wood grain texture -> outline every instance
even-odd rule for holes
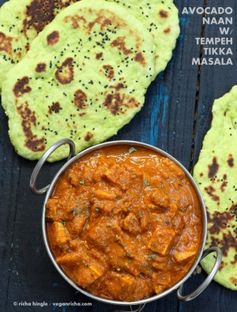
[[[58,302],[93,302],[92,307],[78,308],[56,308],[51,305],[39,310],[44,311],[61,311],[65,312],[88,311],[97,312],[118,310],[118,307],[96,302],[78,293],[65,282],[55,270],[46,253],[42,239],[41,228],[41,210],[43,199],[32,194],[29,189],[29,178],[35,163],[27,161],[17,156],[10,145],[7,133],[7,122],[4,112],[0,109],[0,258],[1,262],[0,279],[0,311],[6,312],[19,311],[34,311],[39,309],[16,307],[12,306],[14,301],[45,301],[49,303]],[[208,26],[203,29],[201,22],[201,16],[180,16],[181,34],[172,60],[165,71],[153,82],[148,91],[146,99],[146,104],[142,110],[128,126],[124,127],[114,139],[131,139],[138,140],[158,146],[169,152],[180,160],[187,168],[191,167],[198,157],[203,137],[210,124],[210,112],[214,98],[220,96],[231,88],[237,81],[237,74],[236,62],[234,67],[203,67],[191,66],[191,57],[200,55],[200,48],[194,44],[194,37],[199,36],[203,32],[207,35],[215,35],[216,30]],[[178,311],[187,312],[208,312],[212,311],[221,312],[231,312],[236,310],[237,302],[236,293],[227,290],[213,282],[205,293],[193,302],[189,303],[179,303],[174,293],[158,301],[148,304],[144,311],[174,312]],[[47,165],[41,176],[42,185],[49,182],[62,163]],[[206,277],[204,273],[187,282],[186,291],[193,289]],[[237,13],[237,4],[235,0],[212,0],[210,5],[231,5]],[[180,12],[184,6],[197,6],[197,0],[175,0]],[[199,0],[198,6],[207,5],[207,1]],[[236,42],[234,47],[236,53]],[[5,1],[0,0],[0,4]]]

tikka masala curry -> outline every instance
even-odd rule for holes
[[[53,193],[47,203],[46,208],[47,233],[50,246],[57,262],[70,279],[89,292],[102,298],[125,301],[133,301],[143,299],[162,292],[175,284],[187,274],[193,264],[199,252],[202,240],[202,214],[199,200],[193,187],[183,170],[171,160],[147,148],[133,147],[125,145],[104,148],[91,152],[73,163],[59,179]]]

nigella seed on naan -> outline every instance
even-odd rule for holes
[[[10,138],[18,154],[29,159],[38,159],[46,149],[58,140],[67,137],[75,140],[77,153],[88,146],[100,142],[117,133],[119,129],[128,123],[143,106],[145,93],[154,76],[155,64],[154,47],[152,37],[141,22],[120,5],[103,1],[86,0],[75,3],[61,12],[38,36],[33,42],[27,56],[9,72],[2,89],[2,103],[9,118],[9,132]],[[68,152],[67,147],[62,147],[52,155],[50,161],[55,161],[67,157]]]
[[[221,267],[214,279],[222,285],[233,290],[237,290],[237,194],[237,174],[236,170],[237,148],[235,143],[237,139],[237,85],[231,91],[215,101],[213,107],[213,116],[211,128],[206,135],[204,140],[202,149],[197,163],[194,170],[194,177],[198,184],[204,198],[208,213],[208,228],[207,247],[212,246],[218,246],[222,249],[223,255],[223,259]],[[213,254],[211,254],[202,261],[202,266],[207,272],[211,271],[215,261]]]

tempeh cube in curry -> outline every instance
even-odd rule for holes
[[[85,215],[78,215],[77,217],[76,215],[70,223],[70,227],[69,230],[71,235],[76,237],[81,234],[81,233],[83,230],[86,223],[87,219]]]
[[[162,208],[163,209],[168,209],[170,205],[170,199],[168,195],[169,194],[166,194],[164,190],[160,189],[156,189],[158,190],[154,190],[151,195],[151,199],[152,203],[153,203],[158,207]]]
[[[137,234],[141,232],[139,221],[134,213],[129,213],[124,219],[122,223],[122,228],[132,234]]]
[[[106,276],[103,284],[105,291],[109,296],[113,296],[117,295],[120,299],[126,296],[127,292],[132,290],[133,293],[134,291],[135,283],[136,279],[132,276],[129,274],[123,273],[109,272]]]
[[[111,218],[101,218],[96,224],[90,227],[87,233],[88,240],[96,247],[105,251],[110,244],[110,243],[114,238],[116,234],[117,226],[116,225]]]
[[[157,228],[154,232],[148,245],[151,250],[158,253],[159,254],[164,256],[168,254],[172,246],[173,241],[175,237],[175,231],[170,228],[163,228],[161,229]]]
[[[95,197],[99,199],[106,200],[114,200],[116,198],[116,194],[111,192],[109,192],[102,190],[99,189],[95,191]]]
[[[119,166],[114,165],[114,166],[104,172],[103,176],[106,180],[112,184],[118,185],[119,184],[118,182],[118,178],[117,171],[120,169]]]
[[[79,264],[81,261],[80,256],[81,255],[76,252],[72,252],[68,253],[62,256],[58,257],[57,258],[57,263],[61,265],[74,266],[76,265],[74,264]]]
[[[103,275],[105,271],[105,266],[103,262],[98,259],[94,257],[93,251],[90,255],[90,250],[82,243],[79,242],[77,250],[74,252],[70,252],[64,255],[57,258],[57,263],[64,266],[65,271],[69,270],[73,270],[73,274],[77,282],[84,287],[86,287],[92,283],[97,279]]]
[[[163,285],[155,285],[154,287],[153,285],[155,293],[158,294],[159,294],[164,291],[166,287]]]
[[[193,250],[189,251],[177,251],[174,253],[174,257],[176,261],[180,263],[185,262],[190,260],[196,255],[196,251],[195,250],[191,251]]]
[[[118,165],[113,166],[104,173],[104,177],[106,181],[117,186],[123,190],[127,190],[133,188],[137,189],[141,189],[143,185],[143,174],[137,170],[132,166],[127,164],[122,167]]]
[[[94,265],[96,264],[90,265],[86,265],[84,264],[74,269],[73,274],[77,283],[83,287],[87,287],[97,280],[97,279],[103,275],[104,271],[104,269],[99,265]]]
[[[152,283],[154,291],[158,294],[168,288],[166,287],[172,283],[172,281],[171,272],[155,272],[157,273],[153,273],[152,278]]]
[[[55,221],[57,218],[57,213],[58,199],[54,198],[50,198],[47,203],[46,206],[46,217],[48,221]]]
[[[60,246],[62,246],[68,242],[70,237],[69,238],[69,234],[64,224],[60,222],[54,222],[51,229],[53,234],[54,240],[54,244]]]
[[[163,270],[167,267],[168,257],[159,255],[157,254],[152,253],[150,256],[150,258],[152,261],[152,267],[156,269],[157,270]]]

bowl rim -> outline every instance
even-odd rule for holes
[[[104,303],[124,306],[128,305],[132,306],[145,304],[163,298],[181,286],[192,274],[201,260],[206,241],[207,233],[207,213],[204,201],[198,186],[191,174],[177,159],[165,151],[155,146],[138,141],[130,140],[116,140],[114,141],[109,141],[92,146],[80,152],[67,161],[57,172],[51,182],[44,199],[42,217],[42,230],[44,243],[48,254],[55,268],[66,281],[75,289],[84,295],[94,300]],[[57,263],[52,251],[51,251],[49,242],[47,236],[45,212],[45,207],[47,202],[53,191],[56,184],[62,173],[63,173],[77,160],[90,153],[100,149],[118,145],[127,145],[131,147],[139,147],[148,149],[160,154],[163,156],[168,158],[178,165],[184,172],[193,186],[200,203],[200,208],[202,211],[202,240],[197,257],[192,266],[182,279],[180,280],[174,285],[161,293],[144,299],[133,301],[123,301],[108,299],[91,294],[93,293],[88,292],[76,284],[73,280],[68,277],[61,267]]]

